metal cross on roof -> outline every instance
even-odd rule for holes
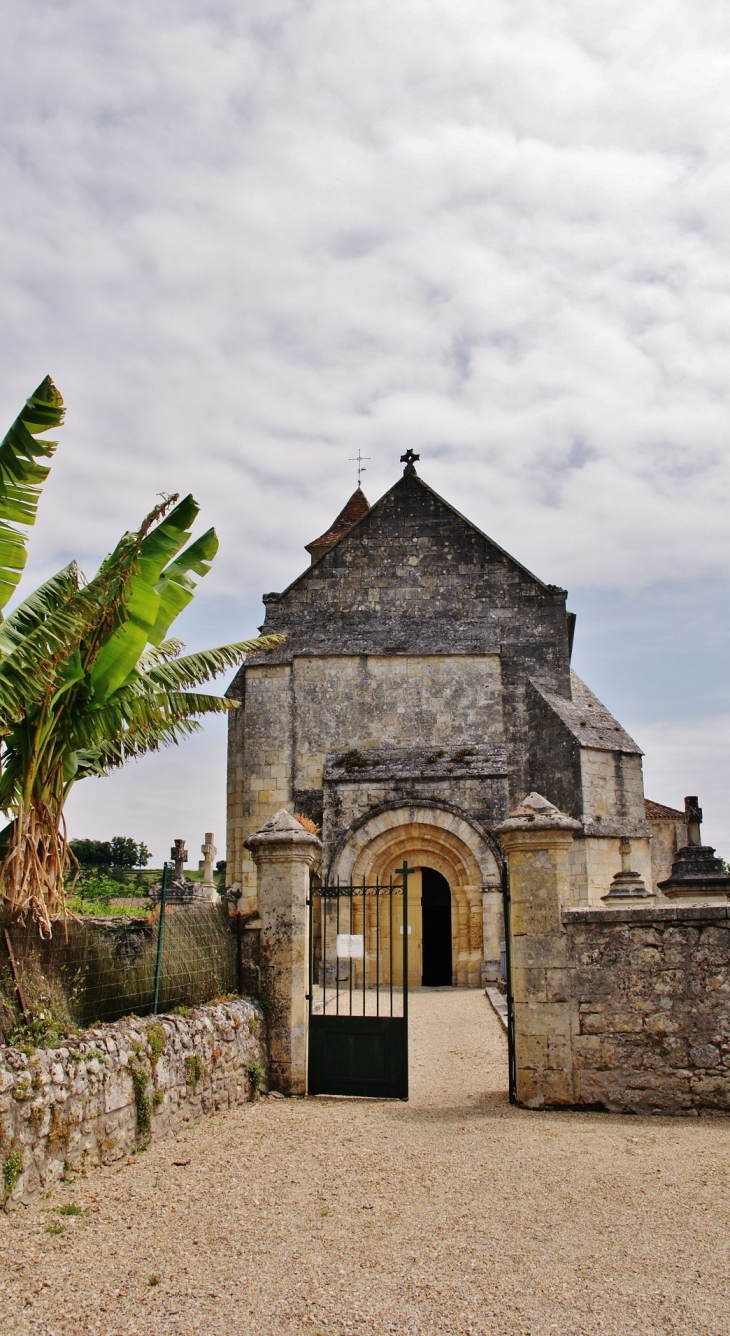
[[[362,462],[365,458],[369,461],[371,457],[362,456],[360,450],[358,450],[358,457],[350,457],[350,462],[356,462],[358,466],[358,489],[360,488],[361,480],[361,476],[366,470]]]
[[[413,452],[411,448],[409,448],[404,455],[401,456],[401,462],[405,462],[404,476],[415,475],[416,471],[414,465],[415,461],[420,460],[420,455]]]

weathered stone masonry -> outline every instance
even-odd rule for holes
[[[573,1026],[573,1075],[575,1102],[616,1111],[682,1113],[730,1109],[730,906],[716,904],[594,910],[568,909],[562,913],[569,967]]]
[[[56,1050],[37,1050],[29,1056],[15,1048],[0,1049],[0,1161],[9,1168],[10,1190],[4,1197],[6,1210],[31,1201],[41,1190],[67,1174],[82,1172],[92,1165],[111,1163],[148,1141],[173,1135],[193,1119],[246,1100],[249,1095],[248,1063],[255,1060],[266,1072],[266,1052],[262,1012],[252,1002],[242,1000],[197,1008],[188,1015],[129,1020],[96,1028],[68,1040]]]

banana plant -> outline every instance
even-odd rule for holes
[[[282,636],[258,637],[187,656],[183,644],[168,634],[172,623],[194,596],[197,580],[207,575],[219,544],[213,528],[192,542],[191,529],[200,509],[191,496],[164,498],[136,531],[126,534],[87,584],[73,562],[28,597],[0,625],[0,807],[10,819],[0,835],[0,882],[11,917],[37,922],[42,934],[50,934],[53,920],[65,915],[64,883],[71,862],[63,813],[72,784],[87,776],[105,774],[135,757],[179,741],[200,729],[200,717],[236,708],[237,702],[196,689],[240,662],[248,652],[277,645]],[[0,491],[0,523],[5,512]]]
[[[61,425],[64,415],[63,400],[50,378],[46,377],[30,397],[0,445],[0,613],[12,596],[20,580],[27,558],[27,535],[17,529],[16,525],[32,526],[35,522],[41,488],[50,471],[50,466],[38,462],[41,457],[51,458],[58,442],[40,438],[42,434]]]

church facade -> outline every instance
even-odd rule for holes
[[[359,488],[328,532],[307,546],[312,563],[284,592],[266,594],[264,632],[284,634],[276,649],[248,657],[229,691],[241,704],[229,717],[227,878],[241,887],[243,912],[256,911],[256,871],[244,842],[280,807],[310,819],[321,832],[324,877],[372,881],[389,877],[405,859],[417,872],[410,880],[409,921],[413,926],[411,981],[476,986],[499,975],[502,937],[501,850],[495,829],[526,795],[536,792],[581,824],[570,851],[570,897],[576,907],[600,904],[627,863],[651,895],[671,855],[671,839],[661,844],[664,862],[652,869],[651,830],[644,801],[641,750],[570,667],[575,620],[566,607],[566,590],[542,583],[420,479],[409,451],[402,478],[371,508]]]

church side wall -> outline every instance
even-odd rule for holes
[[[578,820],[582,815],[582,794],[580,744],[571,731],[531,682],[527,682],[526,698],[529,726],[529,764],[528,781],[525,791],[538,792],[564,812]]]
[[[577,836],[571,854],[571,870],[575,869],[575,903],[586,905],[601,904],[602,898],[609,892],[613,878],[621,869],[620,837],[583,837]],[[631,869],[639,874],[647,890],[652,891],[652,870],[649,838],[635,836],[631,841]]]
[[[687,844],[687,831],[686,822],[667,819],[648,819],[652,830],[651,858],[653,885],[654,892],[663,899],[663,895],[657,884],[670,876],[677,850]]]
[[[641,756],[612,751],[583,747],[580,754],[583,797],[583,815],[589,821],[622,821],[631,826],[645,828],[645,814]]]

